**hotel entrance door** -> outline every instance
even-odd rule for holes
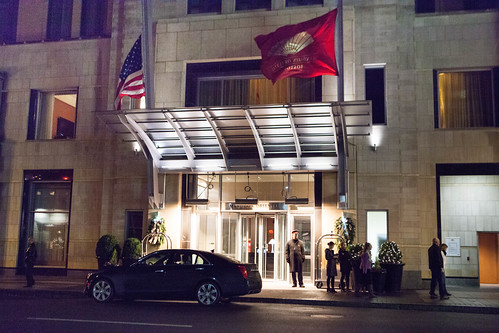
[[[257,264],[263,279],[273,279],[284,280],[286,277],[286,269],[284,253],[284,246],[286,242],[286,215],[277,213],[275,214],[261,214],[257,213],[252,215],[241,214],[242,250],[242,261]]]

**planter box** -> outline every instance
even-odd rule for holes
[[[387,270],[385,288],[385,292],[399,292],[401,288],[403,269],[404,264],[392,264],[380,263],[381,267]]]
[[[378,294],[381,294],[385,292],[386,279],[387,275],[387,271],[384,269],[380,270],[372,270],[373,288],[374,292]]]

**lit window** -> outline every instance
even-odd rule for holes
[[[28,140],[61,139],[70,139],[75,138],[76,111],[77,91],[51,92],[44,92],[33,90],[31,91],[30,106],[28,128]]]
[[[367,242],[371,243],[372,247],[372,251],[371,251],[373,262],[377,256],[380,247],[383,242],[387,241],[388,229],[387,230],[388,218],[388,211],[367,211]]]
[[[260,61],[249,60],[241,61],[206,63],[195,63],[187,65],[186,106],[208,106],[231,105],[252,105],[315,102],[321,100],[321,77],[309,78],[287,78],[276,82],[275,84],[263,77],[260,70]]]
[[[478,70],[476,71],[468,71],[436,72],[437,76],[437,86],[438,90],[435,94],[438,96],[436,108],[438,113],[437,116],[438,120],[436,124],[436,128],[458,128],[491,127],[498,126],[498,107],[494,103],[494,93],[497,93],[497,84],[493,84],[493,70]]]

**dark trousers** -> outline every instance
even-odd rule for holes
[[[327,279],[327,290],[331,290],[330,289],[334,290],[334,276],[328,276]]]
[[[446,296],[446,292],[444,290],[444,286],[442,280],[442,271],[439,267],[438,269],[431,269],[431,276],[432,274],[430,289],[430,294],[433,295],[435,294],[436,285],[438,284],[439,288],[439,293],[440,297]]]
[[[33,265],[31,264],[25,264],[25,273],[26,277],[27,285],[30,286],[34,285],[35,283],[33,276]]]
[[[343,290],[344,289],[349,289],[350,273],[350,271],[346,272],[341,272],[341,276],[340,281],[339,288]]]
[[[445,272],[441,272],[441,278],[442,284],[443,294],[440,295],[444,295],[444,296],[448,294],[448,292],[446,288],[446,279]]]
[[[297,285],[297,281],[296,274],[298,275],[298,281],[300,286],[304,285],[303,284],[303,277],[301,269],[300,271],[296,272],[291,272],[293,283],[293,285]]]

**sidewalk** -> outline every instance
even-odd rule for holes
[[[318,289],[311,284],[306,284],[306,288],[293,288],[285,282],[277,282],[264,280],[262,292],[258,294],[244,296],[235,298],[234,302],[297,304],[321,306],[357,307],[433,311],[492,314],[499,314],[499,289],[497,285],[492,286],[468,287],[447,285],[452,295],[449,300],[430,299],[427,290],[403,290],[399,293],[385,294],[373,299],[365,297],[355,297],[353,293],[339,292],[335,294],[327,293],[325,288]],[[11,274],[0,275],[0,297],[10,296],[25,297],[70,298],[83,298],[83,289],[86,274],[82,272],[68,276],[35,276],[36,284],[31,288],[25,288],[25,277]]]

